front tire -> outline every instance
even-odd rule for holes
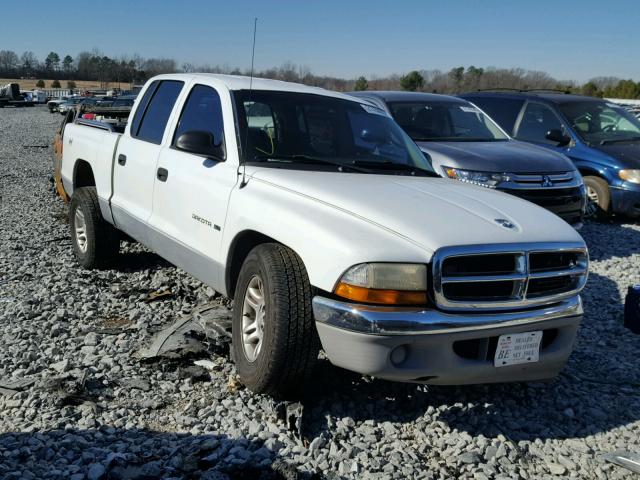
[[[69,210],[69,222],[71,238],[75,257],[80,265],[89,269],[102,268],[110,264],[119,252],[120,242],[118,232],[114,227],[103,219],[99,206],[97,193],[95,187],[85,187],[74,190]]]
[[[586,176],[584,179],[585,186],[587,190],[587,205],[585,214],[585,218],[603,220],[610,216],[611,210],[611,195],[608,183],[602,178],[594,176]]]
[[[233,351],[237,369],[241,380],[248,388],[257,393],[265,393],[280,397],[288,397],[297,393],[309,377],[318,358],[319,341],[312,313],[312,293],[307,273],[302,261],[296,253],[280,244],[269,243],[257,246],[247,256],[240,271],[234,298],[233,323]]]

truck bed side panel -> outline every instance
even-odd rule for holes
[[[70,124],[65,129],[63,143],[62,180],[67,193],[72,197],[74,188],[78,187],[78,170],[87,166],[80,163],[85,161],[91,169],[100,202],[102,213],[108,221],[112,221],[108,205],[112,192],[112,175],[114,154],[120,135],[109,131],[84,125]]]

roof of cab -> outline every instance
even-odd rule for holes
[[[333,97],[351,101],[359,101],[351,96],[317,87],[308,86],[302,84],[277,80],[255,77],[251,78],[247,76],[204,73],[181,73],[179,74],[165,74],[154,77],[150,80],[165,79],[169,79],[187,81],[200,81],[206,84],[208,79],[212,83],[222,84],[229,90],[247,90],[251,87],[254,90],[283,91],[289,92],[313,94]]]
[[[366,98],[367,97],[376,97],[388,102],[418,102],[423,101],[463,103],[467,103],[467,101],[457,97],[446,95],[422,92],[385,91],[361,91],[357,92],[349,92],[350,95]]]
[[[521,92],[515,91],[480,91],[478,92],[467,92],[459,95],[464,98],[476,97],[474,98],[489,97],[494,97],[518,99],[538,99],[553,103],[560,104],[576,102],[594,101],[599,102],[605,101],[603,99],[599,98],[576,94],[545,92],[529,92],[525,91]]]

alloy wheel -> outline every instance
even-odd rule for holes
[[[599,198],[598,194],[596,190],[590,186],[587,186],[587,204],[585,210],[585,218],[591,218],[595,217],[598,211],[599,207]]]
[[[76,242],[79,249],[82,253],[86,253],[88,243],[87,234],[87,228],[84,214],[81,208],[77,208],[75,212],[74,219],[74,226],[76,238]]]
[[[249,282],[246,290],[243,304],[242,327],[242,337],[244,354],[249,362],[254,362],[260,353],[263,342],[264,335],[266,308],[264,285],[262,280],[259,275],[254,275]]]

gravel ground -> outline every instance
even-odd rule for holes
[[[73,260],[67,228],[65,205],[51,194],[52,148],[40,148],[50,143],[61,116],[48,114],[44,108],[0,110],[0,380],[26,380],[16,395],[0,395],[0,478],[90,478],[207,478],[211,479],[272,478],[548,478],[565,475],[576,478],[623,478],[629,471],[605,463],[599,455],[616,450],[640,451],[640,341],[622,326],[622,305],[627,286],[640,282],[640,226],[636,223],[587,224],[582,231],[592,254],[592,272],[584,296],[586,313],[575,351],[565,370],[555,382],[465,387],[424,387],[366,379],[321,362],[312,391],[300,404],[278,403],[269,398],[255,395],[238,385],[226,343],[212,340],[198,358],[210,358],[209,370],[193,366],[194,355],[173,360],[142,362],[133,353],[147,345],[155,332],[205,302],[216,304],[221,316],[229,316],[225,302],[208,288],[134,243],[124,244],[124,254],[115,269],[93,272],[81,270]],[[168,289],[173,294],[147,303],[149,293]]]

